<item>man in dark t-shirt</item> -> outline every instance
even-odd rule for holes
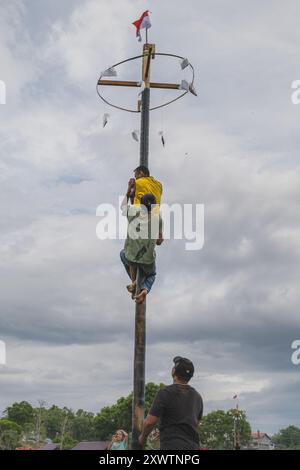
[[[193,376],[194,372],[194,367],[192,361],[178,356],[174,358],[174,366],[172,370],[173,384],[164,388],[157,393],[148,415],[143,424],[143,429],[139,439],[142,448],[146,445],[147,437],[160,419],[160,448],[164,450],[199,450],[199,443],[198,426],[203,414],[203,402],[199,393],[192,387],[188,383]]]

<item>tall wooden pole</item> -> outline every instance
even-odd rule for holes
[[[132,426],[132,449],[137,450],[141,448],[138,439],[141,432],[144,418],[145,384],[145,363],[146,341],[146,300],[140,304],[136,304],[135,313],[135,336],[134,359],[134,380],[133,403]],[[143,79],[145,83],[145,88],[142,94],[141,107],[140,149],[140,164],[148,168],[149,162],[149,124],[150,92],[150,70],[151,52],[154,51],[154,45],[145,43],[143,50],[143,54],[148,54],[148,57],[143,57]],[[138,273],[137,285],[139,285],[139,275]]]
[[[138,438],[141,432],[144,418],[145,373],[145,357],[146,335],[146,300],[141,304],[137,304],[135,310],[135,335],[134,358],[134,373],[133,396],[132,423],[132,448],[136,450],[140,449]],[[138,103],[138,111],[141,111],[140,150],[140,165],[144,166],[148,168],[149,164],[149,125],[150,103],[150,88],[170,89],[177,90],[181,89],[180,84],[150,82],[150,70],[151,60],[155,58],[155,44],[148,43],[148,37],[146,33],[146,42],[143,47],[142,78],[145,86],[141,99]],[[100,78],[97,85],[106,86],[140,87],[140,82],[135,81],[103,80]],[[139,282],[139,272],[137,280]]]
[[[150,92],[150,87],[146,87],[143,92],[142,96],[141,107],[141,119],[140,142],[140,165],[146,166],[148,169],[149,163],[149,124]]]

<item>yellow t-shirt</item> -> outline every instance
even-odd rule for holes
[[[150,176],[151,177],[144,177],[136,179],[136,185],[135,192],[134,205],[141,205],[141,199],[144,195],[149,193],[154,195],[156,199],[156,204],[160,205],[161,201],[161,197],[163,188],[161,183]]]

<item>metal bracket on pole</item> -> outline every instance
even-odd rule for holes
[[[155,56],[155,44],[145,44],[144,47],[143,51],[144,55],[143,60],[142,75],[142,79],[145,83],[145,85],[148,89],[150,86],[150,65],[151,61]]]

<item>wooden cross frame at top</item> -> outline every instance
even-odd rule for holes
[[[181,85],[172,83],[150,82],[150,67],[151,59],[155,59],[155,44],[149,44],[144,44],[143,53],[142,76],[142,80],[145,84],[145,88],[164,89],[172,89],[176,90],[180,89]],[[142,83],[137,81],[114,80],[106,80],[98,79],[98,85],[107,86],[140,87]],[[141,102],[139,99],[138,104],[138,111],[142,110],[141,109]]]

